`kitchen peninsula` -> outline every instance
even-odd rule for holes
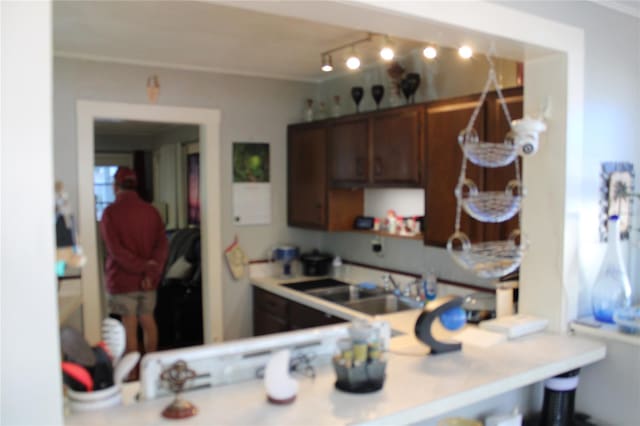
[[[487,402],[483,409],[486,414],[494,409],[491,399],[539,382],[555,375],[599,361],[605,357],[605,348],[603,344],[572,336],[549,333],[540,333],[491,345],[464,345],[461,351],[433,356],[426,355],[428,348],[413,338],[413,327],[420,309],[408,310],[376,317],[387,321],[398,335],[390,340],[385,384],[381,391],[363,395],[344,393],[334,388],[335,375],[331,366],[326,363],[315,365],[315,378],[293,373],[300,386],[296,401],[290,405],[273,405],[267,402],[262,380],[255,379],[188,392],[183,396],[200,408],[199,415],[180,422],[184,424],[285,425],[314,424],[330,425],[351,424],[404,424],[429,421],[471,405]],[[69,415],[66,425],[171,424],[175,422],[161,417],[160,413],[170,401],[170,397],[132,403],[116,408]],[[287,281],[271,278],[252,278],[252,285],[299,303],[305,304],[344,319],[371,317],[282,286]],[[346,328],[347,324],[275,334],[218,345],[222,351],[225,347],[271,343],[273,348],[281,348],[301,337],[327,330]],[[195,351],[203,349],[195,347],[179,351]]]

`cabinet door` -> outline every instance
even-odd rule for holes
[[[369,152],[368,148],[369,140],[369,122],[367,118],[351,118],[336,121],[330,128],[329,145],[329,179],[332,186],[358,185],[362,185],[366,183],[368,179],[369,163]]]
[[[289,321],[291,330],[301,329],[344,322],[344,320],[333,316],[324,312],[320,311],[298,303],[289,301]]]
[[[446,246],[447,239],[454,233],[457,201],[454,193],[459,177],[462,161],[462,151],[458,141],[458,135],[466,126],[478,101],[478,96],[473,96],[451,100],[434,102],[425,108],[426,145],[425,166],[425,208],[424,239],[425,245]],[[461,215],[461,229],[474,242],[482,239],[482,224],[468,217],[463,211]],[[466,176],[471,179],[480,187],[483,183],[481,169],[468,161]],[[484,134],[485,111],[483,107],[475,123],[475,128],[481,138]]]
[[[289,127],[288,150],[288,224],[316,228],[326,228],[327,222],[327,211],[326,198],[327,194],[326,151],[327,130],[325,126],[310,125]]]
[[[503,112],[501,102],[494,91],[487,96],[487,141],[494,142],[502,142],[506,134],[509,130],[510,126]],[[485,169],[485,176],[484,189],[488,191],[501,191],[505,189],[508,182],[516,177],[514,163],[498,168],[491,168]],[[484,241],[506,240],[512,231],[519,228],[519,224],[518,215],[508,221],[496,224],[487,223],[484,227]],[[503,90],[503,96],[512,119],[518,119],[523,117],[523,92],[521,87]],[[519,156],[520,173],[522,177],[522,162]]]
[[[283,332],[289,330],[286,320],[280,318],[260,309],[254,309],[254,315],[253,319],[254,328],[253,332],[254,336]]]
[[[394,111],[386,112],[373,115],[372,120],[372,143],[371,147],[372,163],[371,183],[376,184],[412,186],[418,186],[421,182],[420,166],[421,162],[421,120],[420,107],[412,107]]]
[[[288,317],[288,300],[279,296],[258,288],[253,287],[253,330],[255,336],[281,332],[289,330]]]

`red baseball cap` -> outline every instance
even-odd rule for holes
[[[115,175],[115,183],[120,186],[124,184],[124,183],[128,181],[134,184],[138,183],[137,182],[137,177],[134,171],[127,167],[119,167]]]

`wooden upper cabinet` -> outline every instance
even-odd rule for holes
[[[425,204],[424,243],[428,245],[444,247],[449,237],[454,233],[457,201],[454,193],[459,177],[462,161],[462,151],[458,141],[458,135],[466,126],[478,102],[478,96],[473,96],[429,103],[425,109],[424,116],[426,132],[425,143],[426,148],[425,163]],[[461,216],[461,229],[473,242],[482,239],[482,224],[470,218],[462,211]],[[483,185],[481,169],[468,161],[466,176],[474,181],[477,186]],[[484,123],[486,111],[483,106],[475,123],[475,128],[481,139],[485,133]]]
[[[502,103],[495,92],[490,92],[487,97],[486,103],[487,109],[487,141],[492,142],[502,143],[507,133],[510,129],[510,125],[503,112]],[[485,169],[484,185],[483,189],[489,191],[503,191],[509,181],[516,178],[514,163],[502,167]],[[506,240],[512,231],[519,228],[519,221],[517,216],[503,223],[491,224],[485,224],[484,231],[484,241]],[[523,117],[523,90],[521,86],[516,88],[506,89],[502,91],[505,102],[513,121]],[[518,157],[520,172],[522,177],[522,160]]]
[[[323,125],[302,125],[289,127],[288,144],[288,221],[290,225],[318,228],[325,228],[327,224],[327,175],[326,171],[327,147],[327,127]]]
[[[330,128],[329,133],[329,170],[330,184],[334,186],[361,186],[368,182],[369,168],[369,123],[366,117],[349,118],[336,120]]]
[[[364,193],[363,189],[339,188],[328,188],[328,160],[327,156],[329,128],[325,122],[289,126],[288,143],[288,224],[294,226],[335,231],[342,231],[352,229],[355,218],[363,213],[364,203]]]
[[[417,186],[421,184],[422,144],[422,126],[421,107],[411,107],[374,114],[371,118],[371,183],[392,186]]]

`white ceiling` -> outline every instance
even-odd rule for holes
[[[470,42],[478,50],[487,50],[490,45],[497,46],[498,56],[521,61],[525,55],[535,55],[538,48],[461,29],[429,23],[405,16],[400,20],[389,19],[389,15],[367,11],[368,21],[357,22],[344,18],[360,6],[351,2],[325,2],[314,0],[299,2],[261,1],[243,1],[218,3],[211,1],[69,1],[55,0],[53,6],[54,49],[56,56],[99,60],[112,62],[206,71],[314,82],[345,73],[343,62],[350,49],[343,49],[334,56],[335,72],[329,73],[320,72],[320,53],[365,37],[369,29],[376,27],[395,32],[391,35],[418,36],[422,43],[393,36],[399,57],[424,46],[424,41],[435,41],[443,45],[456,46]],[[591,0],[598,4],[640,17],[640,0]],[[358,52],[366,65],[380,60],[376,54],[384,38],[375,36],[373,42],[358,45]],[[303,11],[305,16],[314,16],[314,22],[297,18]],[[337,25],[325,24],[321,21],[330,21]]]
[[[88,1],[55,1],[53,9],[54,49],[56,56],[81,58],[220,72],[304,81],[318,81],[329,76],[320,70],[321,53],[365,37],[367,32],[214,4],[204,2]],[[379,60],[377,53],[384,40],[383,36],[374,36],[373,41],[357,45],[358,54],[366,65]],[[395,48],[399,57],[421,47],[423,43],[394,38]],[[334,54],[334,64],[338,73],[350,49],[345,49]]]
[[[640,0],[591,0],[600,5],[635,17],[640,19]]]

